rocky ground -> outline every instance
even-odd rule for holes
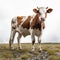
[[[0,60],[60,60],[60,44],[42,44],[42,49],[44,49],[40,52],[38,52],[37,47],[39,45],[35,44],[35,46],[36,48],[34,52],[32,54],[31,49],[31,44],[22,44],[23,49],[22,50],[18,50],[17,48],[17,44],[13,45],[15,46],[15,49],[14,50],[10,50],[9,47],[9,45],[7,44],[0,44]]]

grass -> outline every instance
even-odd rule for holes
[[[50,60],[60,60],[60,56],[52,55],[51,55],[49,59]]]
[[[7,60],[2,58],[8,58],[8,59],[11,59],[11,58],[17,58],[16,60],[20,60],[20,59],[27,60],[29,58],[33,56],[31,55],[32,53],[31,53],[31,44],[28,44],[28,43],[27,44],[22,44],[22,47],[23,49],[22,50],[19,50],[17,49],[17,44],[14,44],[15,49],[14,50],[11,50],[9,49],[9,45],[8,44],[0,44],[0,60]],[[41,44],[42,45],[42,48],[44,51],[47,51],[49,55],[49,56],[51,56],[49,60],[60,60],[60,57],[55,54],[57,52],[60,52],[60,44]],[[38,44],[35,44],[35,47],[37,47],[35,48],[35,51],[33,55],[38,56],[40,53],[39,53],[37,48],[38,48]],[[17,57],[19,57],[17,58]],[[18,59],[19,58],[19,59]]]
[[[27,54],[23,54],[21,57],[22,59],[27,60],[30,56]]]

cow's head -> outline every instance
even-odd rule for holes
[[[33,10],[35,13],[39,13],[40,15],[40,17],[39,18],[43,20],[45,20],[46,16],[47,18],[47,13],[51,13],[53,9],[52,8],[44,7],[36,7],[38,8],[34,8]]]

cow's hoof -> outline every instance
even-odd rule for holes
[[[35,50],[33,47],[31,51],[33,53]]]
[[[31,51],[31,53],[34,53],[34,51]]]
[[[10,47],[11,50],[14,50],[14,47]]]
[[[22,50],[22,48],[18,47],[19,50]]]
[[[42,51],[43,50],[39,50],[37,51],[41,53]]]
[[[42,49],[38,49],[38,52],[42,52]]]

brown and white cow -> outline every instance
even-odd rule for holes
[[[45,23],[44,23],[46,16],[47,18],[47,13],[53,12],[52,11],[52,9],[47,7],[40,7],[38,8],[39,7],[33,9],[33,10],[35,14],[32,16],[19,16],[12,18],[11,25],[11,32],[9,44],[11,49],[14,49],[13,44],[13,42],[16,32],[18,32],[18,38],[17,36],[18,44],[18,48],[21,49],[21,46],[20,39],[23,34],[24,37],[28,35],[31,35],[32,45],[32,51],[36,50],[35,49],[34,47],[35,39],[35,34],[38,38],[38,45],[39,43],[38,49],[39,51],[43,50],[41,48],[40,42],[41,44],[41,39],[42,31],[45,27]]]

